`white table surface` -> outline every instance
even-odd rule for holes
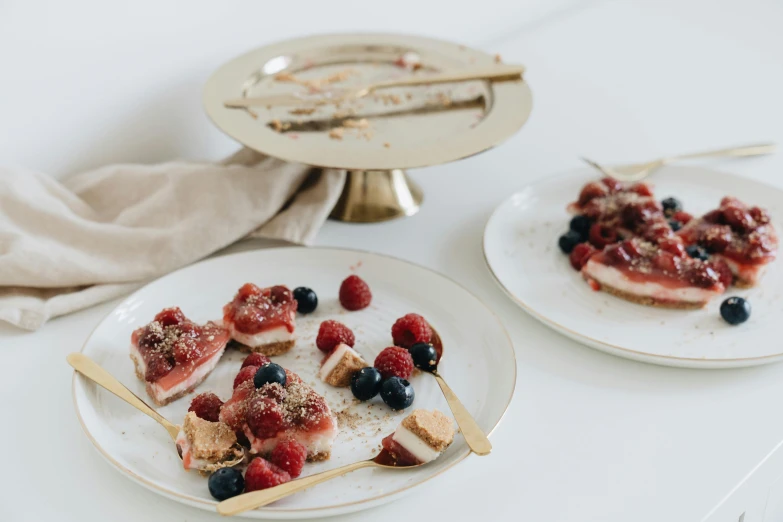
[[[578,166],[579,154],[606,161],[639,160],[663,154],[763,140],[783,141],[783,31],[783,6],[773,1],[554,2],[483,0],[463,9],[454,2],[397,2],[395,8],[371,2],[307,2],[317,15],[303,17],[302,3],[218,2],[163,3],[146,0],[123,4],[83,0],[65,3],[9,1],[0,3],[0,79],[0,160],[61,175],[109,162],[165,160],[176,156],[218,159],[236,146],[211,126],[201,112],[200,88],[210,71],[235,54],[275,39],[321,30],[403,30],[464,41],[528,66],[535,106],[528,126],[502,146],[468,160],[412,173],[427,193],[423,210],[413,218],[375,225],[326,224],[316,243],[323,245],[356,247],[400,256],[436,269],[466,285],[498,313],[513,337],[518,359],[518,386],[510,410],[493,438],[495,450],[489,458],[474,457],[398,503],[341,519],[351,521],[445,520],[668,521],[735,521],[746,511],[745,522],[772,521],[771,509],[783,494],[780,481],[767,506],[769,486],[783,471],[780,451],[742,482],[783,439],[783,365],[720,371],[671,369],[632,362],[590,350],[545,328],[513,305],[495,285],[483,262],[480,243],[484,224],[495,205],[527,182]],[[79,349],[86,336],[115,303],[109,303],[52,322],[32,334],[0,325],[0,363],[7,373],[0,386],[4,470],[0,475],[0,521],[216,521],[219,517],[156,496],[114,471],[91,446],[74,416],[66,354]],[[716,166],[783,187],[783,153],[772,157],[720,163]]]

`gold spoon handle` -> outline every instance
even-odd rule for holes
[[[239,495],[221,502],[217,506],[217,511],[222,515],[230,516],[266,505],[287,496],[327,481],[331,479],[362,468],[376,466],[377,464],[371,460],[365,460],[291,481],[271,488]]]
[[[436,371],[432,373],[440,387],[457,423],[466,441],[471,450],[478,455],[483,456],[487,455],[492,451],[492,446],[489,440],[482,430],[442,377]]]
[[[173,424],[163,417],[141,399],[122,384],[118,380],[89,357],[81,353],[72,353],[67,356],[67,362],[77,371],[103,388],[112,393],[140,411],[153,419],[164,427],[168,432],[172,439],[176,440],[179,431],[179,427]]]
[[[517,79],[524,73],[525,67],[521,65],[505,64],[497,64],[492,66],[483,68],[471,68],[459,71],[429,75],[420,75],[410,76],[398,79],[378,82],[368,86],[367,89],[371,91],[384,88],[404,86],[413,86],[456,82],[474,80],[484,80]]]
[[[680,159],[689,159],[720,156],[728,156],[739,157],[761,155],[770,154],[775,152],[777,146],[773,143],[761,143],[736,147],[732,147],[694,153],[684,154],[666,158],[665,161],[668,162]]]

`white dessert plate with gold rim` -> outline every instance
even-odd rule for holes
[[[670,310],[634,304],[602,292],[595,292],[569,264],[568,257],[558,249],[557,238],[567,230],[570,217],[565,210],[566,205],[575,199],[584,183],[598,177],[594,171],[585,169],[545,179],[524,188],[503,202],[493,213],[486,226],[483,243],[485,258],[491,272],[499,284],[520,307],[551,328],[586,345],[618,356],[661,365],[700,368],[720,368],[750,366],[783,360],[783,345],[771,341],[779,336],[779,320],[783,302],[783,261],[779,260],[771,264],[759,287],[751,289],[730,288],[725,296],[714,299],[702,310]],[[727,195],[736,196],[748,204],[764,207],[770,212],[774,226],[781,232],[783,220],[783,190],[733,174],[698,167],[670,166],[656,171],[650,180],[659,199],[673,195],[682,201],[685,210],[697,216],[718,206],[720,199]],[[752,305],[752,317],[742,325],[730,326],[720,318],[719,307],[722,299],[735,295],[745,297]]]
[[[371,457],[377,452],[381,439],[393,431],[406,413],[390,411],[377,397],[368,403],[355,403],[350,390],[330,387],[316,378],[322,355],[313,344],[321,320],[336,319],[348,325],[356,333],[356,348],[370,364],[384,347],[391,345],[390,328],[396,318],[413,311],[422,314],[435,326],[444,342],[444,357],[439,369],[483,430],[488,433],[496,428],[511,401],[516,377],[514,350],[507,333],[497,317],[472,294],[448,278],[423,267],[390,257],[359,251],[322,248],[278,248],[229,255],[200,262],[154,281],[123,301],[98,325],[81,350],[140,396],[146,397],[143,384],[136,377],[127,351],[132,330],[148,322],[163,307],[179,305],[187,316],[198,322],[222,318],[222,307],[243,283],[250,281],[262,286],[280,284],[312,287],[321,301],[315,313],[297,317],[297,344],[289,353],[272,359],[296,372],[326,398],[334,412],[346,420],[334,444],[331,460],[305,466],[306,475]],[[98,450],[116,469],[150,490],[177,501],[214,511],[216,502],[209,496],[206,477],[184,471],[165,431],[148,418],[78,374],[73,381],[74,405],[85,432]],[[386,503],[452,468],[470,454],[462,435],[457,435],[453,444],[433,463],[406,471],[362,470],[284,499],[267,507],[240,515],[251,518],[298,519],[343,514]],[[230,396],[233,381],[244,355],[230,348],[208,379],[196,389],[196,393],[210,390],[225,400]],[[370,284],[374,300],[369,308],[353,313],[342,309],[336,297],[341,281],[355,272]],[[417,395],[412,408],[435,408],[451,414],[433,377],[421,373],[410,378]],[[183,420],[193,394],[157,410],[175,423]]]

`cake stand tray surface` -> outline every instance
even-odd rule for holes
[[[262,96],[311,90],[319,88],[344,88],[411,75],[424,75],[442,71],[487,66],[497,60],[492,55],[454,43],[414,36],[385,34],[331,34],[288,40],[253,50],[225,64],[212,75],[205,86],[204,101],[207,114],[220,129],[246,146],[276,158],[321,167],[348,170],[347,184],[332,217],[346,221],[375,222],[415,214],[422,199],[421,190],[409,180],[403,169],[437,165],[470,156],[493,147],[517,131],[528,119],[533,104],[529,87],[523,80],[497,82],[475,81],[438,85],[384,89],[358,100],[312,107],[259,107],[246,109],[226,108],[223,102],[233,98]]]

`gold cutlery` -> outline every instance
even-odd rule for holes
[[[312,93],[296,93],[234,99],[225,101],[224,106],[228,108],[245,108],[257,106],[289,106],[293,105],[334,103],[360,99],[378,90],[395,87],[416,86],[477,80],[492,80],[496,81],[520,79],[525,70],[523,65],[497,64],[490,67],[468,69],[428,75],[412,75],[407,77],[371,83],[360,87],[340,89],[329,89]]]
[[[437,365],[442,361],[443,355],[443,346],[439,334],[432,328],[433,335],[432,344],[438,354],[437,363],[433,368],[424,370],[427,373],[432,374],[438,384],[467,444],[472,452],[480,456],[486,456],[491,452],[492,446],[488,438],[437,370]]]
[[[427,463],[422,463],[404,466],[398,465],[384,448],[379,454],[370,459],[357,462],[294,480],[271,488],[242,494],[220,502],[217,506],[217,510],[221,515],[230,516],[270,504],[287,496],[359,469],[371,467],[399,470],[417,468]]]
[[[67,361],[75,370],[135,408],[150,417],[164,427],[175,444],[181,428],[165,418],[122,384],[118,380],[89,357],[81,353],[72,353],[67,356]],[[237,451],[242,451],[242,458],[238,457],[232,460],[221,463],[219,467],[232,467],[244,461],[244,451],[241,447],[237,447]],[[182,458],[181,448],[177,444],[177,454]]]
[[[692,159],[714,157],[744,157],[770,154],[776,151],[776,143],[761,143],[720,149],[660,158],[649,162],[622,166],[609,167],[601,166],[585,157],[581,159],[603,173],[620,181],[638,181],[645,178],[658,168],[678,160]]]

